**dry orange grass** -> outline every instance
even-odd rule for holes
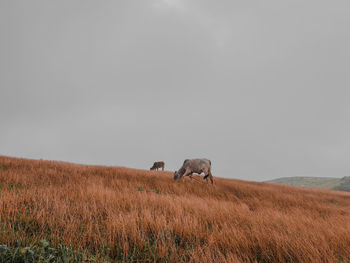
[[[13,246],[34,242],[44,238],[50,241],[53,246],[63,243],[85,251],[110,257],[112,260],[145,262],[345,262],[350,260],[350,194],[346,192],[306,189],[277,185],[215,178],[214,186],[198,183],[187,178],[182,182],[174,182],[169,172],[155,172],[117,167],[108,167],[88,166],[49,161],[37,161],[4,157],[0,157],[0,243]]]

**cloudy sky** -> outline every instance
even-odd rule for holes
[[[1,0],[0,8],[0,154],[19,157],[49,159],[91,164],[116,165],[148,169],[155,160],[164,160],[168,170],[177,170],[185,158],[206,157],[212,160],[214,176],[260,181],[285,176],[321,176],[340,177],[350,174],[350,4],[347,0],[258,0],[217,0],[141,0],[101,1],[81,0],[33,1]]]

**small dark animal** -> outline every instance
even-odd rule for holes
[[[162,168],[162,171],[164,171],[164,167],[165,165],[163,161],[157,161],[159,162],[154,162],[153,166],[149,169],[152,170],[157,170],[161,168]]]
[[[205,174],[204,179],[206,179],[208,184],[208,176],[210,180],[213,185],[213,177],[211,171],[211,161],[203,158],[204,159],[186,159],[183,164],[179,171],[175,171],[174,176],[174,180],[176,180],[180,179],[185,176],[189,176],[192,180],[192,175],[193,173],[197,173],[199,174],[203,173]]]

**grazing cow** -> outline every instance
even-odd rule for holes
[[[165,165],[163,161],[157,161],[159,162],[154,162],[153,166],[149,169],[152,170],[159,170],[157,169],[162,168],[162,171],[164,171],[164,165]]]
[[[207,159],[186,159],[183,164],[179,171],[175,171],[174,176],[174,180],[176,180],[180,179],[185,176],[189,176],[192,180],[192,175],[193,173],[197,173],[199,174],[203,173],[205,174],[204,179],[206,179],[208,184],[208,176],[211,181],[212,185],[213,183],[213,177],[211,171],[211,161]]]

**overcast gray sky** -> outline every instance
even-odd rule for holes
[[[167,170],[176,170],[186,158],[205,157],[212,160],[214,176],[260,181],[285,176],[321,176],[340,177],[350,174],[350,4],[347,0],[263,0],[255,1],[239,0],[150,0],[100,1],[80,0],[32,1],[0,0],[0,154],[19,157],[51,159],[90,164],[117,165],[148,169],[155,160],[165,160]]]

